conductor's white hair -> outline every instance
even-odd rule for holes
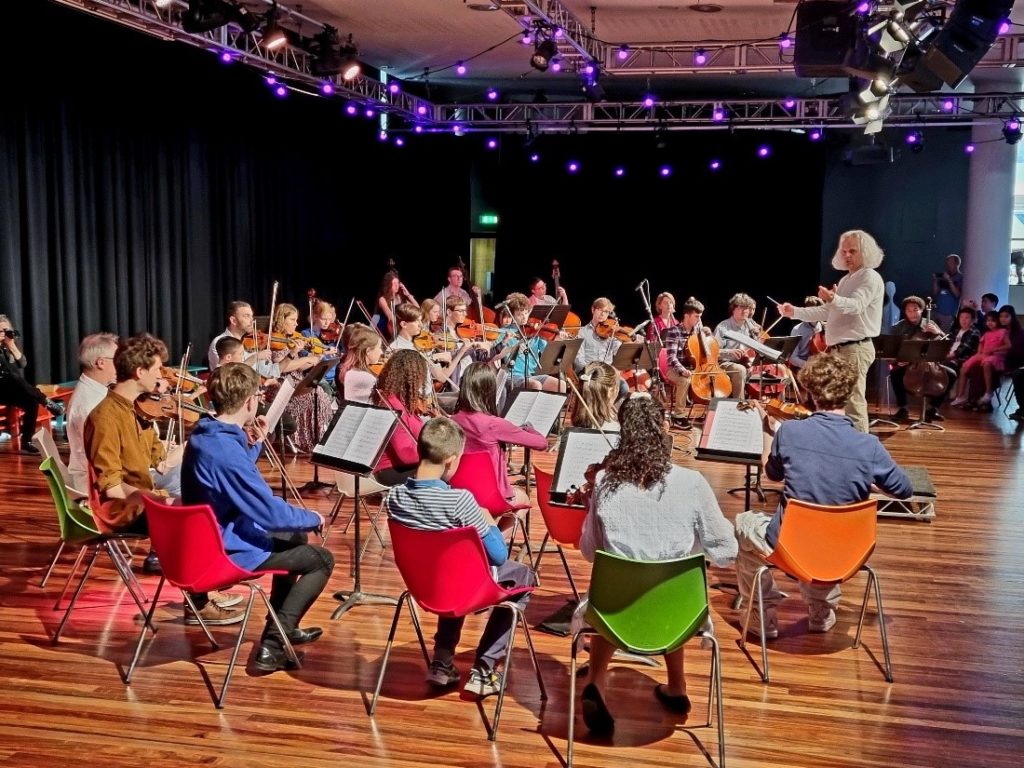
[[[105,356],[113,356],[116,351],[119,339],[117,335],[110,333],[95,333],[85,337],[80,344],[79,351],[79,362],[83,370],[91,370],[96,368],[96,363],[99,358]]]
[[[864,267],[874,269],[880,266],[884,258],[884,253],[873,236],[862,230],[849,230],[840,235],[836,251],[832,260],[832,265],[834,269],[845,271],[846,266],[842,258],[841,247],[842,241],[847,238],[856,238],[859,243]]]

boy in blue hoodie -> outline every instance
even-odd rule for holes
[[[293,646],[314,641],[322,635],[321,627],[299,628],[299,622],[323,590],[334,568],[334,558],[327,549],[306,543],[306,532],[320,529],[325,521],[319,513],[292,506],[274,494],[254,463],[260,454],[265,419],[257,417],[259,378],[254,370],[243,363],[230,363],[215,369],[208,383],[208,390],[217,412],[216,418],[204,416],[193,430],[184,455],[182,470],[182,499],[185,504],[210,504],[221,526],[226,552],[238,566],[251,570],[287,570],[289,575],[274,576],[270,600]],[[290,666],[274,624],[268,620],[254,666],[268,672]],[[243,426],[255,424],[258,440],[252,444]]]

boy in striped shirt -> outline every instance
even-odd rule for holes
[[[398,523],[417,530],[443,530],[471,526],[478,530],[497,582],[507,587],[534,586],[538,583],[534,573],[527,565],[507,559],[507,545],[489,513],[482,509],[468,490],[451,488],[447,481],[458,469],[465,440],[461,426],[446,418],[434,418],[423,427],[418,440],[420,462],[414,476],[401,485],[393,487],[388,493],[387,506],[390,517]],[[500,677],[494,666],[503,657],[510,638],[513,616],[509,610],[492,611],[477,648],[475,662],[463,691],[482,697],[499,693]],[[461,678],[453,660],[465,618],[439,618],[432,661],[426,679],[431,685],[442,688],[456,684]],[[516,598],[524,608],[529,598],[528,592]]]

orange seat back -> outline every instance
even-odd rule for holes
[[[866,562],[875,548],[877,523],[877,501],[870,500],[839,506],[819,505],[792,499],[787,502],[776,549],[766,559],[781,570],[805,583],[832,584],[844,582],[856,574]]]
[[[578,547],[587,513],[586,509],[556,504],[551,502],[550,496],[553,479],[552,475],[535,466],[533,467],[536,486],[536,495],[539,508],[550,536],[557,543],[563,546]]]

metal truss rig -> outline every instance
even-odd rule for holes
[[[837,98],[765,99],[719,101],[697,100],[663,102],[649,108],[641,103],[508,104],[441,105],[436,108],[436,130],[551,133],[564,132],[626,131],[761,130],[824,127],[836,129],[857,129]],[[934,127],[1000,123],[1020,114],[1024,92],[965,96],[901,94],[891,96],[892,113],[885,118],[886,127]]]
[[[391,94],[385,83],[363,76],[347,82],[338,75],[328,78],[312,74],[313,57],[305,51],[294,47],[287,47],[277,52],[270,52],[258,44],[257,37],[230,24],[204,33],[187,33],[181,26],[181,15],[187,3],[174,3],[166,8],[159,8],[150,0],[55,0],[60,4],[78,9],[107,20],[168,41],[176,41],[218,53],[229,53],[235,61],[274,75],[279,80],[294,88],[310,93],[317,93],[322,84],[329,80],[339,96],[368,103],[372,102],[377,110],[413,120],[432,114],[435,109],[431,103],[404,93]],[[322,24],[278,3],[281,12],[310,24],[312,29],[319,30]]]

